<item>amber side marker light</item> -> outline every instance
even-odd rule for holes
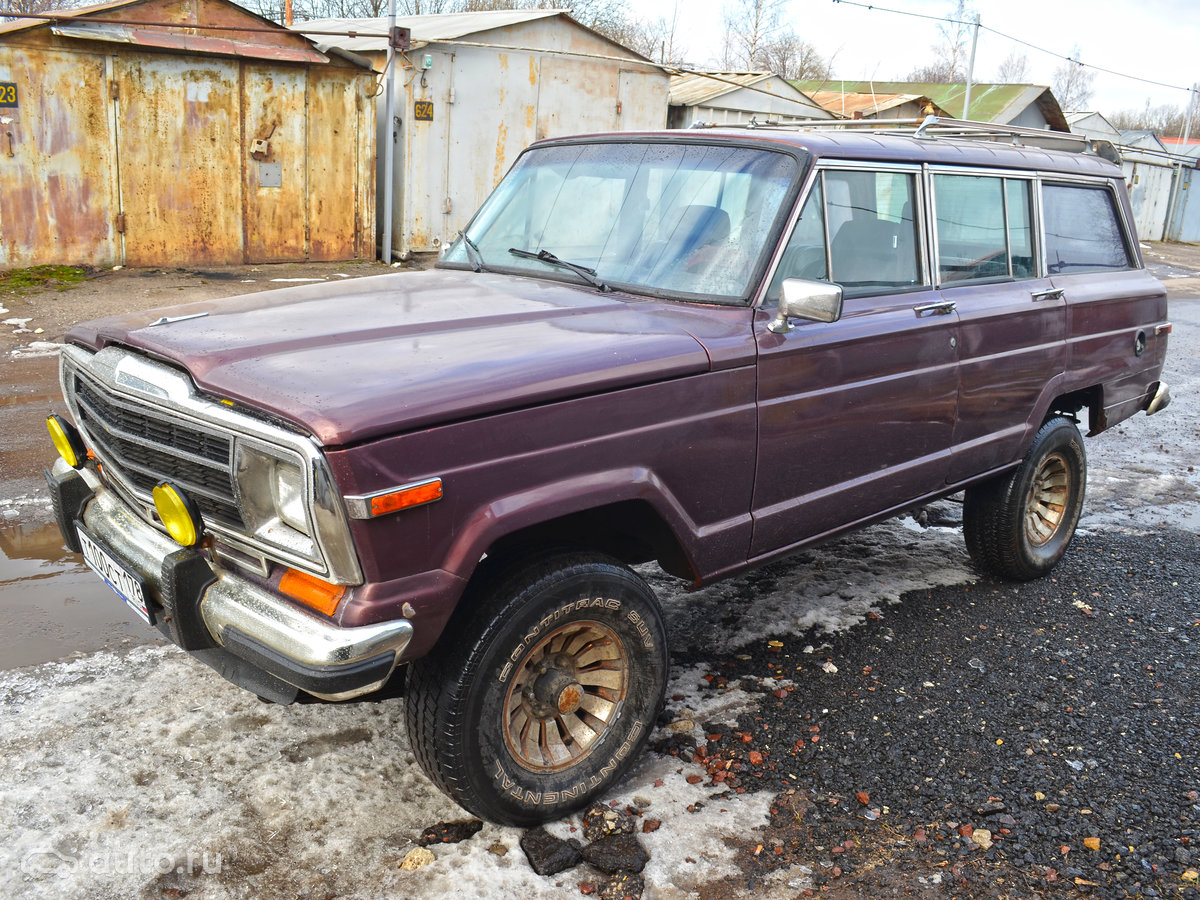
[[[316,577],[293,569],[288,569],[282,577],[278,589],[286,595],[328,616],[332,616],[346,590],[344,586],[334,585]]]
[[[190,547],[198,543],[203,534],[203,524],[199,511],[189,497],[176,487],[166,482],[162,482],[154,488],[152,494],[156,510],[164,526],[175,541],[185,547]]]
[[[62,417],[56,414],[51,414],[46,421],[46,425],[53,443],[60,456],[73,468],[80,468],[85,462],[88,457],[88,451],[78,431],[72,424]]]
[[[401,488],[391,492],[370,497],[370,511],[372,518],[411,507],[433,502],[443,498],[443,488],[441,479],[437,478],[426,482]]]

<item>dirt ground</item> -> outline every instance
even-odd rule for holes
[[[85,283],[62,290],[56,287],[11,293],[0,290],[0,306],[4,320],[27,319],[26,332],[19,332],[16,326],[7,325],[0,330],[0,352],[6,354],[27,346],[32,340],[59,341],[72,324],[139,309],[169,306],[191,301],[216,299],[282,287],[305,281],[323,281],[387,273],[390,269],[380,262],[336,262],[190,268],[130,268],[93,270]]]

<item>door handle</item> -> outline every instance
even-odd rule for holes
[[[1058,300],[1063,298],[1064,294],[1063,289],[1051,289],[1047,290],[1031,292],[1032,301]]]
[[[956,310],[956,302],[952,300],[944,300],[932,303],[924,304],[913,307],[914,311],[918,317],[923,317],[933,315],[948,315]]]

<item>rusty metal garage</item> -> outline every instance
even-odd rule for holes
[[[374,258],[374,158],[376,78],[366,60],[339,50],[320,52],[306,39],[224,0],[122,0],[60,13],[56,20],[20,19],[0,26],[0,85],[8,85],[0,115],[0,269],[48,263],[151,266]]]

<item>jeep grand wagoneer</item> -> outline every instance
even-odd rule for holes
[[[943,138],[732,130],[595,136],[539,142],[523,153],[435,270],[300,287],[93,322],[71,330],[60,368],[69,415],[49,422],[61,458],[48,478],[63,535],[146,622],[241,686],[282,703],[303,691],[335,701],[375,690],[407,666],[407,723],[416,758],[436,784],[470,811],[497,822],[532,823],[563,815],[611,787],[642,748],[656,719],[669,673],[666,635],[653,591],[629,566],[650,561],[695,587],[948,494],[965,490],[965,541],[979,568],[996,576],[1025,580],[1049,572],[1067,549],[1083,504],[1086,472],[1082,422],[1091,435],[1170,399],[1159,378],[1170,328],[1164,289],[1143,267],[1120,169],[1098,157]]]

